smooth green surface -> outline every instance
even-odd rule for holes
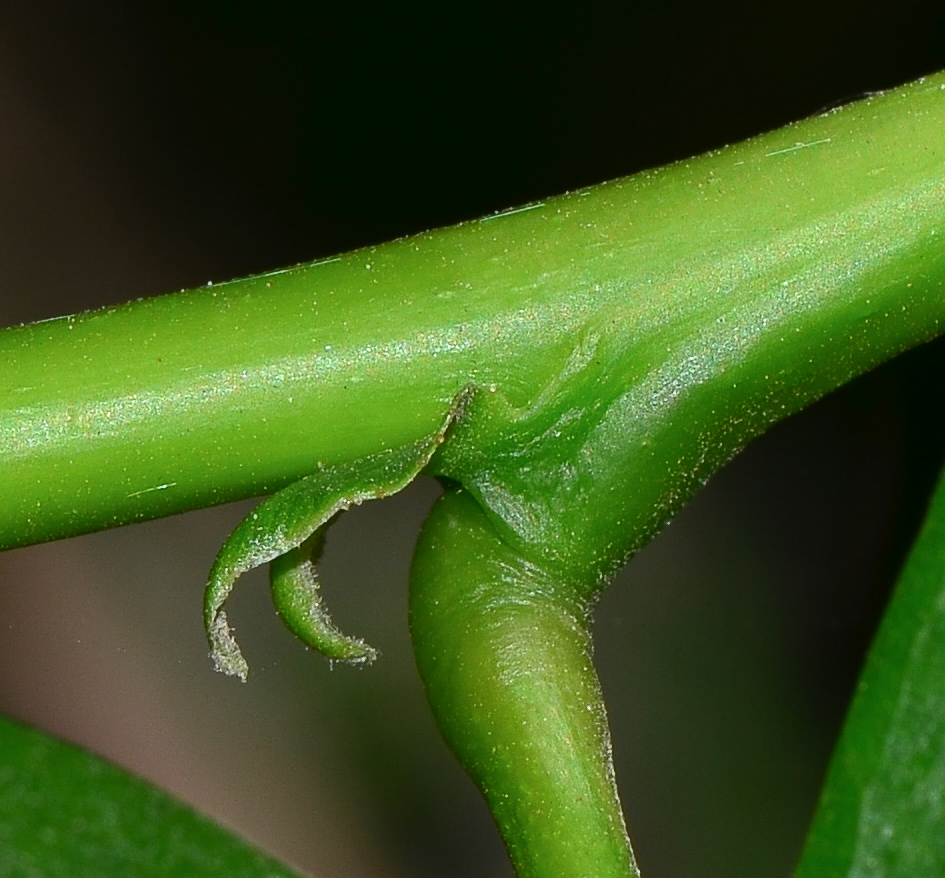
[[[92,755],[0,717],[0,876],[7,878],[96,878],[126,876],[145,878],[293,878],[294,873],[156,789]]]
[[[0,476],[7,500],[0,511],[0,546],[22,545],[275,490],[317,469],[410,443],[433,431],[463,386],[496,387],[513,407],[536,416],[531,423],[495,421],[488,453],[525,454],[543,424],[573,409],[595,438],[587,448],[603,460],[618,441],[634,461],[632,509],[620,498],[619,524],[648,535],[744,440],[852,376],[936,333],[945,310],[942,294],[945,79],[939,75],[707,156],[455,227],[268,275],[6,331],[0,334]],[[502,491],[510,504],[524,491],[509,477]],[[550,491],[541,501],[560,511],[560,492]]]
[[[945,874],[945,483],[942,479],[936,491],[924,526],[910,555],[872,647],[831,766],[797,878],[907,878]]]

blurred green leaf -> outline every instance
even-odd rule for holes
[[[797,878],[832,878],[860,876],[891,878],[945,875],[945,481],[940,480],[922,530],[909,557],[869,655],[830,769]]]
[[[78,748],[53,739],[7,719],[0,719],[0,876],[35,876],[43,878],[119,878],[226,876],[230,878],[295,878],[296,874],[153,787]]]

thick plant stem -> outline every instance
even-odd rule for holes
[[[470,493],[453,488],[438,502],[424,527],[415,557],[411,580],[410,618],[415,652],[430,704],[446,741],[485,794],[520,878],[626,878],[637,875],[616,791],[605,712],[591,656],[588,609],[572,583],[561,582],[517,555],[498,535]]]
[[[620,513],[640,544],[745,440],[851,377],[938,333],[945,311],[942,278],[945,271],[945,76],[940,75],[703,157],[454,227],[285,271],[0,332],[0,547],[24,545],[273,491],[314,471],[409,444],[431,433],[464,386],[495,387],[520,410],[557,401],[547,392],[577,368],[602,408],[622,393],[635,414],[607,423],[639,462],[633,510]],[[673,435],[663,460],[654,448],[664,428]]]

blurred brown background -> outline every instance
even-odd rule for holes
[[[812,1],[784,5],[564,2],[457,6],[294,3],[14,0],[0,6],[0,320],[7,325],[230,278],[441,225],[695,154],[945,66],[945,15],[935,3],[858,4],[855,16]],[[485,808],[436,735],[414,672],[406,627],[406,576],[415,533],[437,489],[430,481],[346,515],[332,532],[323,568],[329,602],[340,625],[379,646],[383,658],[371,669],[334,668],[303,650],[275,620],[261,574],[247,577],[237,589],[232,612],[253,673],[247,686],[214,674],[206,654],[199,609],[204,578],[220,542],[252,504],[227,507],[0,555],[0,709],[109,756],[188,800],[314,876],[508,878],[510,870]],[[622,575],[598,608],[598,659],[610,706],[620,781],[641,864],[649,878],[783,877],[795,859],[854,674],[945,447],[940,380],[944,351],[933,345],[857,383],[769,434],[736,460]]]

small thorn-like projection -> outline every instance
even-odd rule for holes
[[[213,617],[212,626],[208,634],[213,645],[212,656],[216,670],[232,676],[236,676],[245,682],[248,674],[248,665],[237,644],[227,620],[225,611],[221,610]]]
[[[321,529],[301,546],[282,555],[270,563],[270,575],[273,600],[280,616],[289,629],[308,645],[316,649],[329,659],[353,663],[372,663],[377,656],[377,651],[362,640],[344,634],[333,623],[322,599],[316,564],[324,542],[325,529]]]
[[[334,661],[371,662],[377,652],[361,640],[347,636],[334,625],[323,604],[316,567],[325,533],[334,517],[351,506],[396,493],[409,485],[430,461],[451,423],[462,413],[464,402],[472,391],[466,389],[456,397],[436,431],[411,444],[333,466],[327,466],[270,496],[240,523],[222,547],[212,567],[204,599],[204,623],[216,669],[246,681],[249,668],[229,625],[224,606],[237,579],[244,573],[265,563],[271,563],[271,585],[275,606],[288,627],[308,645]]]

